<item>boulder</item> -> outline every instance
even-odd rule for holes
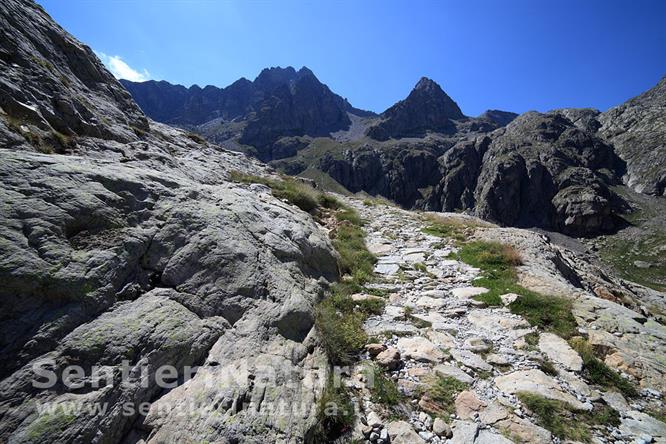
[[[532,393],[547,398],[562,401],[571,405],[574,409],[581,410],[590,411],[592,408],[591,404],[584,404],[575,397],[567,392],[558,384],[556,380],[537,369],[523,370],[496,377],[494,381],[497,387],[502,391],[506,393],[513,394],[524,392]]]
[[[401,355],[397,348],[392,347],[388,347],[387,349],[379,353],[375,358],[376,362],[381,366],[389,370],[394,370],[400,367],[401,359]]]
[[[421,438],[412,427],[410,424],[404,421],[395,421],[388,424],[387,428],[390,438],[391,444],[424,444],[427,442]]]
[[[416,336],[414,337],[399,338],[397,345],[398,349],[402,350],[402,355],[407,358],[425,362],[440,362],[445,356],[443,352],[429,340],[423,337]]]
[[[572,349],[566,341],[557,335],[550,333],[541,333],[539,337],[539,341],[538,345],[541,352],[545,354],[550,360],[556,362],[573,371],[581,371],[583,363],[582,359],[576,351]]]
[[[478,413],[482,408],[486,406],[486,403],[480,400],[474,392],[469,390],[459,393],[455,400],[455,407],[457,416],[461,419],[472,419],[475,413]]]

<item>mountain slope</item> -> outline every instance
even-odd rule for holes
[[[208,85],[203,89],[195,85],[189,88],[164,82],[149,81],[138,83],[121,80],[145,112],[153,118],[161,122],[188,127],[214,141],[222,142],[233,139],[242,144],[254,147],[253,154],[265,161],[274,159],[271,147],[280,137],[303,136],[327,136],[331,133],[349,128],[351,123],[348,113],[363,117],[372,116],[369,112],[356,109],[344,99],[330,91],[328,87],[320,82],[308,68],[304,67],[297,71],[291,67],[283,68],[276,67],[264,69],[253,82],[242,78],[224,89]]]
[[[656,86],[619,106],[599,115],[598,119],[601,124],[599,131],[608,141],[614,145],[619,156],[627,162],[627,184],[638,192],[660,196],[666,196],[666,77],[663,77]]]

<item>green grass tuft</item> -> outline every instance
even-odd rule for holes
[[[399,404],[402,400],[402,395],[393,379],[386,377],[384,371],[375,365],[371,365],[365,369],[366,377],[369,382],[368,387],[371,394],[371,400],[376,403],[386,406],[394,406]]]
[[[306,440],[307,442],[320,443],[331,442],[347,432],[353,427],[355,416],[354,407],[352,403],[352,399],[347,389],[341,381],[335,382],[334,378],[330,378],[323,392],[318,405],[317,422],[314,428],[310,431]]]
[[[596,425],[619,425],[619,414],[611,408],[605,405],[597,405],[591,412],[577,411],[568,404],[562,401],[549,399],[533,393],[524,392],[516,394],[526,408],[536,416],[540,425],[547,429],[557,437],[563,439],[586,442],[591,442],[591,428]]]
[[[509,305],[509,307],[512,313],[522,315],[532,326],[536,326],[544,331],[552,332],[566,339],[572,337],[577,331],[577,325],[575,319],[572,314],[572,302],[566,298],[551,296],[547,296],[525,290],[516,301]]]
[[[613,387],[617,389],[624,395],[630,397],[634,397],[639,394],[635,387],[631,382],[609,367],[601,360],[596,357],[592,345],[584,339],[578,337],[570,340],[570,344],[579,354],[583,361],[583,374],[591,383],[606,387]]]
[[[429,413],[443,417],[447,419],[449,415],[455,411],[455,399],[458,394],[468,388],[466,384],[452,377],[447,376],[435,375],[428,382],[425,388],[422,389],[422,394],[431,402],[426,404]]]

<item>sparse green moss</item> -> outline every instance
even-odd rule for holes
[[[195,143],[204,145],[206,144],[206,140],[198,134],[190,132],[187,132],[186,135],[189,139],[195,142]]]
[[[230,175],[230,180],[242,183],[257,183],[265,185],[271,188],[273,195],[280,199],[284,199],[306,212],[312,212],[319,207],[318,194],[314,189],[292,178],[274,179],[266,177],[245,174],[233,170]]]
[[[543,359],[538,362],[539,364],[539,369],[545,373],[551,376],[557,376],[559,372],[557,370],[551,361],[547,359]]]
[[[66,430],[69,426],[77,418],[74,414],[68,411],[63,406],[42,414],[31,423],[30,423],[26,430],[26,436],[30,442],[45,442],[59,435]]]
[[[31,55],[33,62],[45,69],[49,70],[51,72],[55,72],[55,69],[52,63],[51,64],[48,60],[35,56],[36,55]]]
[[[342,382],[340,381],[335,382],[334,378],[329,378],[318,405],[317,418],[317,424],[309,433],[306,441],[314,443],[323,443],[332,442],[336,439],[350,430],[353,425],[355,417],[354,408],[350,394]]]

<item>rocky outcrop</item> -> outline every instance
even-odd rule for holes
[[[399,145],[390,150],[383,150],[368,144],[360,148],[352,150],[345,150],[342,158],[336,158],[331,155],[325,155],[319,162],[318,168],[325,172],[349,190],[353,192],[365,191],[371,194],[389,197],[398,203],[407,207],[413,207],[423,196],[419,190],[434,185],[440,178],[437,166],[437,156],[440,149],[437,145],[425,143],[417,147],[409,144]]]
[[[41,8],[32,2],[12,2],[0,4],[0,68],[2,72],[0,79],[0,105],[3,117],[0,121],[0,145],[4,147],[21,147],[27,149],[64,152],[71,149],[77,136],[92,136],[126,143],[138,140],[137,132],[148,131],[148,121],[126,91],[99,62],[90,48],[77,41],[51,20]]]
[[[614,145],[617,153],[627,164],[626,182],[629,186],[642,193],[660,196],[666,195],[666,165],[664,161],[666,157],[666,76],[651,89],[619,106],[597,116],[600,124],[599,132],[607,140]]]
[[[456,103],[433,80],[423,77],[416,85],[407,98],[397,103],[382,113],[380,122],[370,127],[366,133],[372,138],[379,140],[386,140],[390,138],[413,137],[422,137],[428,131],[434,132],[449,133],[455,132],[455,125],[452,120],[461,119],[465,117]]]
[[[519,115],[515,113],[499,110],[492,109],[486,111],[477,118],[490,121],[500,126],[505,126],[512,122]]]
[[[0,442],[155,442],[212,441],[301,442],[316,421],[315,408],[327,375],[327,363],[313,328],[314,306],[329,282],[338,278],[337,257],[326,234],[307,213],[275,198],[265,186],[230,183],[229,173],[271,174],[264,165],[148,119],[88,49],[56,25],[35,3],[13,0],[1,4],[0,103],[0,281]],[[167,368],[166,385],[159,372]]]
[[[215,372],[246,364],[248,374],[261,376],[261,349],[280,361],[279,369],[313,373],[325,363],[323,354],[313,347],[313,306],[321,290],[319,279],[335,279],[338,269],[328,239],[305,213],[275,200],[264,187],[249,188],[224,183],[206,184],[139,166],[116,165],[83,158],[4,152],[0,163],[4,195],[2,260],[0,274],[6,284],[2,291],[2,348],[3,398],[14,400],[3,407],[0,436],[16,438],[19,442],[47,419],[35,413],[34,401],[51,405],[72,401],[71,394],[58,386],[44,391],[31,387],[33,365],[47,365],[58,375],[69,365],[80,365],[85,369],[101,365],[117,376],[123,359],[131,361],[130,374],[169,364],[182,376],[184,365],[216,366]],[[114,379],[113,388],[87,389],[82,407],[107,404],[117,413],[76,418],[65,430],[49,430],[48,438],[90,440],[99,430],[110,442],[120,440],[139,415],[124,415],[119,409],[124,404],[150,402],[161,392],[150,373],[150,386],[139,388],[139,381]],[[296,439],[304,435],[314,412],[306,412],[298,424],[262,415],[256,419],[253,411],[241,412],[246,426],[280,420],[270,427],[272,438]],[[312,401],[318,394],[317,385],[298,391],[275,391],[265,404],[301,402],[301,395]],[[260,390],[249,377],[226,396],[252,396]],[[250,433],[243,428],[211,432],[201,428],[202,439]],[[161,433],[159,421],[141,427],[146,436]],[[239,411],[226,407],[209,413],[233,418]],[[207,397],[219,397],[224,387],[211,389]],[[187,386],[196,386],[206,371],[197,374]],[[80,383],[89,388],[94,376],[85,376]],[[183,402],[193,401],[186,396],[177,398]],[[171,426],[177,425],[173,418],[166,422]]]
[[[504,225],[528,227],[532,226],[550,229],[574,235],[588,235],[612,230],[618,227],[617,215],[623,210],[623,203],[608,187],[617,183],[624,168],[623,163],[603,140],[577,126],[558,111],[545,114],[532,112],[521,115],[507,126],[481,138],[456,144],[440,158],[442,180],[434,189],[426,206],[431,209],[444,211],[469,210],[481,217]]]

